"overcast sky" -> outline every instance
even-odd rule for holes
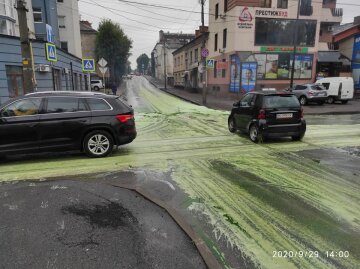
[[[87,20],[93,23],[93,28],[97,29],[98,25],[102,18],[108,18],[119,23],[124,31],[133,41],[132,56],[129,58],[132,63],[132,69],[136,68],[136,58],[144,52],[150,57],[151,52],[159,38],[159,30],[174,32],[193,33],[201,23],[201,6],[198,0],[128,0],[128,2],[122,2],[118,0],[79,0],[79,7],[82,20]],[[354,16],[360,16],[360,0],[337,0],[338,6],[344,9],[343,23],[353,22]],[[192,12],[188,12],[157,7],[145,6],[133,4],[135,2],[143,3],[147,5],[155,5],[177,9],[182,9]],[[207,0],[205,10],[206,14],[208,11],[208,0]],[[207,16],[205,16],[205,21],[207,24]],[[358,6],[350,5],[353,4]],[[345,3],[345,5],[340,4]]]

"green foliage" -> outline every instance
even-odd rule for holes
[[[126,71],[126,66],[128,59],[130,55],[130,50],[132,47],[132,41],[123,31],[121,27],[118,23],[113,23],[111,20],[105,19],[101,21],[98,29],[98,33],[96,39],[96,55],[98,60],[104,58],[108,62],[108,66],[110,70],[111,81],[119,82],[121,77]]]
[[[137,70],[140,72],[148,70],[148,65],[149,67],[150,58],[145,54],[140,55],[137,59]],[[144,64],[144,69],[143,67]]]

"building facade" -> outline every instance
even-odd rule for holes
[[[159,40],[155,46],[151,54],[152,56],[152,61],[154,64],[153,70],[154,72],[153,76],[160,80],[165,80],[165,76],[167,81],[170,85],[174,85],[174,62],[172,53],[176,50],[189,42],[195,38],[194,34],[165,33],[161,30],[159,33]]]
[[[33,40],[32,45],[34,64],[35,91],[69,90],[88,90],[88,74],[83,73],[81,59],[60,49],[57,50],[57,55],[58,61],[50,63],[47,59],[45,53],[45,42]],[[0,104],[11,98],[26,94],[24,90],[23,73],[22,64],[21,47],[19,38],[10,36],[0,35]]]
[[[204,47],[205,49],[207,45],[208,31],[208,27],[200,27],[200,29],[196,31],[196,38],[191,41],[187,44],[177,50],[173,52],[174,72],[174,86],[194,90],[200,90],[203,86],[204,78],[202,73],[204,69],[201,67],[203,66],[201,52]]]
[[[341,25],[333,28],[332,35],[332,45],[334,49],[338,49],[341,54],[351,61],[351,65],[350,70],[354,80],[355,85],[355,89],[360,93],[360,16],[354,17],[354,22]]]
[[[323,0],[319,1],[303,0],[210,0],[209,35],[208,47],[210,52],[209,58],[215,59],[215,68],[208,71],[208,82],[209,88],[218,88],[221,95],[236,95],[263,88],[274,88],[281,89],[289,86],[293,62],[294,60],[294,83],[299,84],[313,82],[316,78],[316,63],[318,59],[318,51],[329,51],[328,43],[331,38],[330,32],[332,27],[341,23],[342,9],[336,9],[336,0]],[[296,44],[296,54],[293,53]],[[299,13],[299,20],[296,19]]]
[[[80,17],[78,5],[78,0],[57,0],[57,12],[58,12],[57,16],[59,31],[59,36],[60,40],[61,48],[78,57],[82,58],[81,40],[80,31]]]
[[[0,34],[5,35],[15,36],[19,36],[19,26],[17,22],[18,21],[18,17],[16,9],[16,0],[1,0],[0,3]],[[30,37],[34,37],[35,33],[33,17],[28,15],[27,20],[29,31]],[[26,6],[28,10],[32,11],[32,2],[27,0],[26,5]]]

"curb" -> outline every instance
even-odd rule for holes
[[[178,212],[173,208],[169,206],[164,202],[153,196],[150,193],[138,186],[133,186],[126,184],[115,184],[111,184],[111,186],[126,189],[137,193],[166,211],[170,216],[184,232],[184,233],[188,235],[198,250],[205,263],[209,269],[219,269],[223,268],[212,253],[206,244],[196,233],[192,228]]]
[[[305,115],[343,115],[356,114],[360,114],[360,110],[358,111],[344,111],[324,112],[305,112]],[[167,93],[180,99],[191,103],[200,106],[202,106],[202,104],[198,102],[191,100],[187,98],[168,91],[163,88],[159,87],[158,85],[146,78],[149,82],[151,84],[155,87],[162,91]],[[224,110],[219,108],[206,106],[206,107],[211,109],[220,110],[224,111]]]

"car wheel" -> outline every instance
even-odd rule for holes
[[[262,143],[263,141],[263,136],[260,134],[259,129],[256,125],[257,124],[252,124],[249,129],[249,137],[252,142],[257,143]]]
[[[348,100],[342,100],[341,103],[343,104],[347,104],[348,102]]]
[[[303,138],[305,134],[299,134],[301,135],[293,136],[292,135],[292,140],[295,141],[301,141]]]
[[[228,120],[228,128],[231,133],[235,133],[237,129],[235,119],[232,117],[231,116]]]
[[[99,87],[97,86],[95,86],[94,89],[95,91],[99,91]]]
[[[93,131],[86,135],[84,139],[83,145],[85,153],[90,157],[96,158],[105,157],[111,153],[113,149],[114,143],[113,137],[107,132],[105,131],[99,130],[97,131]]]
[[[327,101],[329,104],[333,104],[335,100],[334,99],[331,95],[330,97],[328,97]]]
[[[303,106],[307,104],[307,98],[305,96],[301,96],[299,99],[300,104]]]

